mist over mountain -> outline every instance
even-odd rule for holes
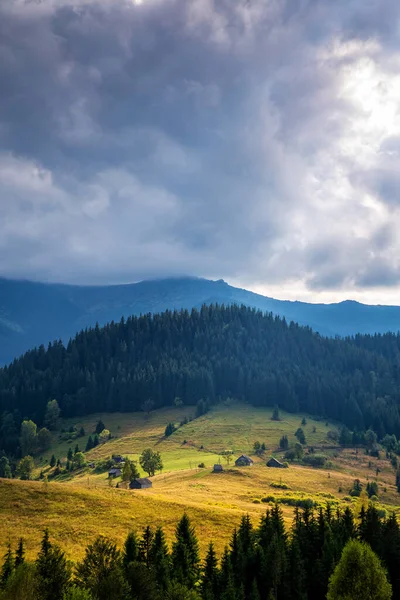
[[[242,304],[279,315],[303,325],[307,325],[322,335],[330,336],[395,331],[400,330],[400,306],[372,306],[350,301],[333,304],[315,304],[278,300],[233,287],[222,280],[214,281],[199,278],[183,277],[179,278],[145,281],[126,285],[100,286],[75,286],[0,279],[0,363],[6,363],[30,348],[59,339],[66,341],[80,330],[98,323],[102,325],[113,320],[118,321],[124,316],[161,312],[166,309],[197,308],[204,304]]]

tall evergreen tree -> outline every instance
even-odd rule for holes
[[[22,564],[24,563],[25,559],[24,541],[22,537],[19,540],[16,552],[15,553],[15,568],[17,568]]]
[[[71,571],[66,559],[65,555],[58,546],[54,545],[50,542],[48,530],[45,530],[42,540],[41,547],[36,563],[36,574],[38,596],[43,600],[63,600],[64,593],[67,589],[70,583]]]
[[[10,542],[7,544],[7,550],[5,554],[0,576],[0,587],[4,588],[7,582],[13,571],[14,567],[14,560]]]
[[[153,542],[154,534],[152,528],[149,526],[147,526],[144,531],[142,537],[139,542],[139,561],[144,563],[148,567],[150,566],[151,556],[151,551]]]
[[[161,590],[166,590],[170,584],[171,578],[171,558],[163,529],[159,526],[154,534],[150,554],[150,562],[155,574],[158,585]]]
[[[173,545],[172,556],[173,572],[177,580],[190,588],[194,586],[199,577],[200,558],[199,553],[199,546],[195,531],[186,513],[185,513],[179,522],[176,529],[176,540]]]
[[[218,600],[220,593],[220,580],[217,559],[213,543],[210,542],[205,560],[202,581],[202,595],[205,600]]]
[[[137,537],[134,531],[130,531],[125,541],[124,545],[124,549],[122,558],[122,562],[125,570],[129,564],[133,562],[137,561],[139,552],[138,545]]]
[[[89,590],[95,600],[125,600],[129,592],[129,587],[124,577],[123,572],[122,557],[115,544],[106,538],[99,536],[94,543],[90,545],[86,548],[85,557],[76,567],[76,579],[78,584],[85,589]]]

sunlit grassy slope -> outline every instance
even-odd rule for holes
[[[160,451],[164,462],[163,472],[153,477],[153,488],[134,492],[109,486],[106,473],[94,474],[93,470],[85,469],[63,482],[28,482],[0,480],[0,549],[2,553],[9,538],[14,543],[21,534],[28,540],[28,554],[36,553],[43,527],[49,527],[53,538],[65,549],[69,557],[75,560],[81,556],[84,546],[100,533],[113,537],[121,545],[130,528],[139,530],[148,524],[163,524],[170,542],[176,522],[186,509],[197,528],[203,553],[208,539],[213,538],[220,553],[242,514],[249,513],[256,521],[268,506],[262,498],[308,498],[323,505],[328,501],[336,504],[356,506],[360,501],[349,498],[348,493],[356,476],[364,482],[376,478],[376,470],[379,466],[379,506],[388,510],[398,510],[394,471],[388,460],[372,458],[354,450],[342,450],[327,439],[327,432],[336,428],[334,424],[314,420],[307,416],[307,425],[301,425],[302,415],[281,414],[281,422],[271,421],[272,410],[236,404],[221,404],[205,415],[182,426],[169,439],[164,437],[165,426],[170,421],[178,423],[193,413],[193,409],[185,407],[155,411],[148,416],[142,414],[104,414],[62,423],[65,429],[72,423],[84,427],[87,435],[73,442],[83,448],[97,421],[101,418],[114,437],[87,454],[87,458],[96,462],[115,453],[136,458],[145,447],[152,447]],[[306,433],[307,444],[320,448],[331,457],[329,468],[315,469],[293,464],[287,469],[269,469],[264,463],[273,452],[280,459],[279,440],[284,433],[293,444],[295,432],[300,425]],[[222,450],[233,450],[235,458],[242,453],[251,454],[255,460],[254,466],[246,468],[229,467],[220,455]],[[48,470],[46,463],[53,452],[60,459],[66,456],[70,444],[60,442],[56,433],[52,449],[42,457],[38,469]],[[252,447],[255,440],[266,443],[267,451],[261,459],[252,455]],[[289,525],[293,514],[293,507],[282,504],[285,518]],[[212,465],[219,460],[224,466],[224,473],[212,474]],[[206,469],[197,468],[200,462],[205,462]]]
[[[244,404],[226,403],[215,406],[209,413],[182,426],[169,438],[164,437],[165,428],[168,422],[173,422],[177,425],[186,417],[194,416],[195,409],[191,407],[171,408],[151,412],[148,416],[143,413],[131,413],[97,414],[80,420],[74,419],[63,423],[63,427],[67,428],[72,424],[85,429],[86,435],[70,443],[58,441],[58,435],[54,435],[54,443],[48,452],[44,454],[40,462],[43,466],[53,453],[58,457],[65,458],[70,446],[74,449],[76,444],[84,451],[88,437],[94,430],[97,421],[101,419],[114,437],[109,441],[97,447],[87,454],[87,458],[95,461],[116,454],[120,454],[136,459],[145,447],[155,447],[163,456],[164,472],[191,468],[202,462],[212,464],[220,460],[219,454],[225,450],[230,450],[237,456],[243,453],[252,453],[253,443],[257,440],[265,443],[270,453],[277,450],[281,436],[285,433],[293,444],[296,440],[294,433],[300,425],[306,434],[307,444],[318,445],[328,444],[327,435],[328,429],[336,429],[335,425],[327,425],[325,421],[316,421],[307,417],[307,425],[301,425],[302,416],[281,413],[281,421],[271,421],[272,409],[256,408]]]

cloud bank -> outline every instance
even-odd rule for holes
[[[397,0],[286,0],[44,0],[37,2],[14,0],[0,6],[0,276],[84,283],[109,283],[180,274],[220,277],[279,295],[318,297],[321,292],[383,299],[399,289],[400,281],[400,6]]]

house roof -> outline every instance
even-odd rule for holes
[[[220,464],[214,464],[214,468],[213,466],[214,471],[219,470],[217,471],[221,471],[223,470],[223,466]]]
[[[248,456],[243,454],[235,461],[237,462],[241,460],[245,460],[247,462],[253,463],[254,461]]]
[[[283,466],[283,463],[282,463],[277,459],[275,457],[271,457],[267,462],[267,466],[269,463],[273,463]]]
[[[113,468],[109,470],[109,474],[115,474],[119,473],[119,474],[121,473],[121,469],[117,468]]]
[[[140,485],[149,485],[149,483],[152,487],[152,481],[148,478],[136,478],[130,482],[132,483],[130,484],[137,483]]]

